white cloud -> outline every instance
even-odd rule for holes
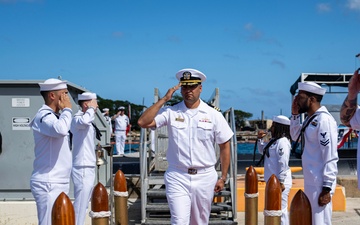
[[[360,11],[360,0],[348,0],[346,6],[347,7],[351,10]]]
[[[329,12],[331,11],[331,7],[329,3],[321,3],[317,5],[317,10],[320,12]]]

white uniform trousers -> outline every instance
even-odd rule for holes
[[[72,178],[74,185],[74,208],[76,220],[76,225],[84,225],[85,221],[85,216],[87,213],[87,209],[89,204],[93,189],[95,180],[95,165],[94,167],[90,167],[74,166],[72,170]]]
[[[126,135],[126,131],[122,131],[119,130],[115,131],[115,137],[116,145],[117,155],[124,154],[125,145]]]
[[[287,173],[287,176],[284,182],[285,189],[282,193],[282,210],[281,225],[289,225],[290,221],[289,223],[288,206],[288,198],[290,190],[292,186],[292,182],[291,171],[290,168]]]
[[[54,183],[34,181],[30,181],[31,191],[33,195],[36,202],[38,220],[38,224],[41,225],[48,225],[52,224],[51,219],[51,217],[53,205],[58,196],[63,192],[68,195],[69,189],[69,183]]]
[[[318,201],[319,196],[322,190],[322,186],[314,186],[306,185],[308,186],[304,186],[304,191],[309,200],[311,205],[312,215],[312,225],[330,225],[332,224],[331,220],[332,214],[332,201],[326,205],[324,206],[319,206]],[[331,197],[332,195],[334,193],[331,193]]]
[[[164,180],[165,180],[167,198],[171,214],[171,224],[174,225],[208,225],[214,194],[214,188],[218,178],[216,170],[213,167],[198,169],[197,174],[192,175],[187,173],[187,169],[171,168],[169,167],[165,174]]]

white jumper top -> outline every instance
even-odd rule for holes
[[[95,142],[95,133],[96,135],[95,129],[92,124],[94,120],[95,116],[95,112],[93,108],[89,108],[84,114],[80,109],[74,116],[71,125],[70,131],[72,132],[73,136],[72,143],[73,141],[73,147],[72,151],[73,155],[73,166],[96,166]]]
[[[71,153],[69,146],[69,132],[72,115],[72,110],[69,108],[64,108],[59,118],[51,108],[44,104],[39,110],[30,124],[33,131],[35,146],[34,150],[35,154],[35,159],[33,165],[33,170],[31,178],[32,181],[46,182],[63,183],[69,182],[72,164]]]
[[[338,135],[336,122],[326,108],[327,107],[322,106],[314,113],[317,115],[308,126],[305,130],[305,145],[302,157],[302,163],[304,178],[304,184],[312,186],[320,186],[333,188],[336,183],[336,176],[338,172],[337,163],[338,159],[337,144],[337,139]],[[293,115],[291,119],[290,130],[291,136],[293,140],[296,140],[302,127],[299,115]],[[303,121],[305,125],[307,120]]]

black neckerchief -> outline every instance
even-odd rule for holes
[[[311,122],[318,114],[313,114],[315,115],[312,115],[302,127],[299,135],[297,139],[292,145],[291,152],[294,153],[295,153],[296,148],[297,148],[300,137],[302,137],[301,155],[302,155],[305,143],[304,136],[305,135],[303,135],[306,128]]]
[[[264,159],[265,154],[268,158],[270,157],[269,150],[268,150],[272,144],[278,140],[280,138],[274,138],[270,140],[264,148],[263,150],[263,154],[260,160],[259,161],[256,165],[257,166],[259,166],[262,162]]]

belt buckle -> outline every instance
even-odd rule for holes
[[[193,168],[188,168],[188,174],[194,175],[197,174],[197,169]]]

